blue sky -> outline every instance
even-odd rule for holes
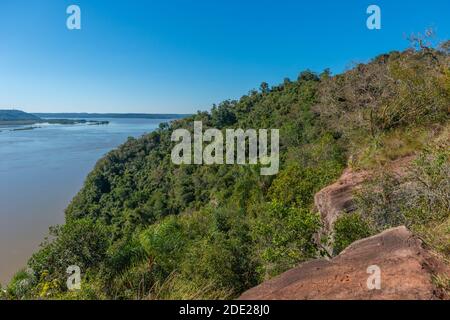
[[[407,47],[406,35],[434,26],[440,39],[450,39],[450,1],[446,0],[377,0],[317,1],[259,0],[184,0],[145,1],[131,0],[0,0],[0,108],[16,107],[31,112],[120,112],[187,113],[209,109],[212,104],[230,98],[238,98],[264,81],[273,84],[281,83],[284,77],[295,79],[300,71],[308,68],[319,72],[328,67],[335,73],[340,72],[354,62],[364,62],[380,53]],[[372,32],[366,28],[366,9],[371,4],[380,5],[382,12],[382,30]],[[66,27],[66,9],[71,3],[81,7],[82,30],[69,31]]]

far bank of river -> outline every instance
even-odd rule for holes
[[[27,126],[33,125],[43,124],[66,125],[86,124],[91,125],[106,125],[110,122],[106,120],[96,120],[74,119],[43,119],[41,120],[16,120],[4,121],[0,121],[0,126],[3,127],[18,126],[29,125]]]

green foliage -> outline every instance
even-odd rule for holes
[[[430,132],[429,128],[425,126],[410,128],[407,131],[403,128],[394,129],[379,135],[375,138],[369,138],[365,141],[361,141],[361,146],[358,147],[359,150],[357,154],[354,154],[353,160],[351,164],[353,168],[360,169],[371,169],[388,164],[392,161],[413,155],[421,151],[426,147],[433,135],[433,132]]]
[[[413,164],[410,174],[402,179],[385,175],[374,180],[361,191],[358,196],[358,207],[364,218],[378,230],[382,230],[399,225],[405,225],[417,233],[424,239],[436,250],[448,256],[450,252],[450,165],[449,141],[447,135],[447,141],[443,149],[433,148],[422,153]]]
[[[315,108],[330,128],[351,139],[352,134],[356,132],[362,137],[369,135],[373,137],[387,130],[404,126],[412,126],[447,121],[449,117],[450,92],[448,88],[449,57],[446,53],[430,48],[425,48],[418,51],[410,50],[402,53],[396,52],[379,56],[368,64],[359,64],[353,69],[341,75],[322,81],[320,88],[320,102]]]
[[[0,287],[0,301],[5,300],[7,299],[6,290],[2,288],[1,284]]]
[[[434,275],[432,279],[434,286],[441,292],[439,292],[444,299],[450,296],[450,277],[446,274],[437,274],[439,275]]]
[[[32,297],[33,292],[33,288],[36,284],[37,280],[34,274],[31,270],[21,270],[15,274],[13,278],[9,284],[5,292],[1,291],[4,297],[10,299],[28,299]]]
[[[142,291],[149,288],[151,284],[150,278],[148,275],[149,272],[147,256],[144,249],[139,240],[137,235],[133,235],[132,237],[124,238],[117,241],[108,248],[104,262],[101,267],[99,273],[98,281],[95,282],[103,288],[101,293],[103,293],[110,297],[125,299],[143,295]],[[94,290],[97,287],[93,286]]]
[[[158,274],[157,278],[161,280],[169,276],[172,271],[176,269],[180,260],[186,241],[183,229],[177,218],[172,216],[165,219],[161,222],[148,228],[141,236],[141,243],[144,249],[151,260],[153,271]]]
[[[262,263],[260,272],[264,278],[274,276],[295,266],[300,262],[311,259],[317,256],[318,252],[318,247],[314,238],[321,226],[320,217],[307,209],[300,209],[292,207],[287,207],[275,200],[267,205],[254,222],[253,233],[254,240],[257,244],[257,248],[260,252],[260,257]]]
[[[383,172],[368,183],[363,191],[358,194],[356,200],[357,206],[365,217],[370,220],[377,230],[382,230],[403,225],[407,222],[402,212],[402,207],[403,203],[398,199],[404,199],[409,196],[404,189],[401,188],[401,182],[397,176]]]
[[[298,81],[319,81],[319,77],[313,72],[309,70],[308,70],[301,72],[298,77]]]
[[[82,279],[82,285],[81,290],[71,291],[64,292],[53,295],[51,298],[55,300],[104,300],[108,298],[103,290],[101,290],[102,287],[99,281],[93,281]]]
[[[312,203],[314,194],[334,179],[342,170],[340,164],[336,163],[323,163],[321,167],[302,167],[297,164],[293,164],[281,172],[275,180],[272,185],[269,192],[270,198],[289,206],[306,207]]]
[[[185,278],[190,279],[194,282],[199,284],[206,283],[214,283],[219,291],[226,291],[235,294],[235,295],[257,284],[256,265],[253,258],[252,245],[247,217],[242,212],[231,207],[214,209],[211,216],[212,220],[207,235],[193,242],[187,253],[187,259],[183,262],[182,271]]]
[[[395,52],[378,57],[371,62],[334,77],[327,70],[319,76],[310,71],[301,72],[297,81],[286,80],[278,86],[261,85],[260,91],[253,90],[236,101],[225,101],[214,107],[210,113],[204,112],[161,126],[155,131],[138,139],[131,139],[99,160],[83,186],[66,210],[66,225],[52,229],[52,238],[28,261],[35,278],[24,287],[19,285],[26,275],[21,274],[7,287],[11,298],[102,299],[215,299],[234,298],[245,290],[302,262],[319,256],[321,251],[315,239],[321,225],[319,216],[312,212],[314,194],[337,178],[345,167],[348,156],[356,155],[363,160],[376,155],[382,160],[401,157],[426,144],[429,129],[424,132],[419,144],[402,134],[418,123],[423,127],[448,121],[450,78],[447,53],[443,50],[426,53],[419,51]],[[444,157],[433,155],[419,163],[414,192],[405,189],[396,176],[377,179],[359,195],[360,215],[343,216],[336,224],[336,249],[341,250],[352,241],[370,233],[369,225],[378,230],[404,222],[419,230],[421,220],[438,230],[438,239],[432,239],[430,233],[421,230],[443,253],[448,249],[448,192],[448,168]],[[280,129],[280,173],[274,177],[259,176],[259,165],[239,166],[175,166],[169,157],[172,149],[171,133],[178,128],[192,129],[192,121],[202,121],[205,127],[227,128]],[[66,268],[70,265],[79,265],[83,274],[82,291],[66,292]]]
[[[69,266],[74,265],[79,266],[83,272],[92,268],[98,267],[105,260],[107,251],[109,244],[109,239],[107,227],[88,218],[72,221],[61,227],[56,227],[51,230],[51,234],[56,240],[43,244],[41,250],[32,256],[29,262],[29,266],[37,277],[40,277],[44,287],[53,286],[57,283],[63,291],[67,276],[66,271]]]
[[[179,275],[180,274],[173,273],[161,283],[157,283],[153,286],[151,291],[147,298],[151,300],[222,300],[229,299],[234,296],[230,291],[218,289],[216,284],[210,281],[199,278],[199,282],[194,282],[190,280],[187,280]]]
[[[211,117],[213,126],[217,128],[221,128],[233,125],[237,120],[236,116],[234,113],[233,108],[232,110],[233,103],[232,103],[228,101],[224,102],[218,106],[214,106],[211,111]]]
[[[191,246],[186,260],[183,261],[182,272],[183,279],[187,279],[195,285],[200,286],[204,283],[214,283],[216,290],[229,292],[235,295],[252,286],[258,284],[255,280],[256,276],[250,257],[250,253],[246,244],[236,237],[231,237],[223,233],[217,233],[211,235],[210,239],[202,239],[196,242]]]
[[[334,244],[333,249],[335,254],[338,254],[346,248],[351,244],[356,241],[368,237],[374,233],[371,227],[368,222],[363,219],[360,214],[356,213],[351,214],[346,214],[338,218],[334,225]]]

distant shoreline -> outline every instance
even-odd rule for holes
[[[149,119],[179,119],[191,116],[191,114],[156,114],[134,113],[32,113],[32,115],[42,118],[120,118]]]
[[[32,130],[38,127],[34,127],[32,126],[45,123],[67,125],[83,124],[92,125],[108,125],[110,122],[103,119],[139,119],[162,120],[175,120],[190,116],[187,114],[156,114],[134,113],[35,113],[33,114],[24,112],[20,110],[11,109],[9,110],[0,110],[0,126],[4,127],[17,126],[29,126],[29,127],[10,130],[13,131]]]
[[[105,125],[109,124],[109,121],[76,120],[66,119],[41,119],[37,120],[0,120],[0,125],[5,126],[28,125],[34,125],[46,123],[52,124],[69,125],[81,124],[94,125]],[[23,128],[20,129],[23,130]]]

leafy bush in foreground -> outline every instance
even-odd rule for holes
[[[366,238],[374,234],[373,230],[369,224],[357,213],[353,213],[351,214],[346,214],[338,218],[334,225],[334,244],[333,249],[335,254],[338,254],[354,242],[361,239]]]

